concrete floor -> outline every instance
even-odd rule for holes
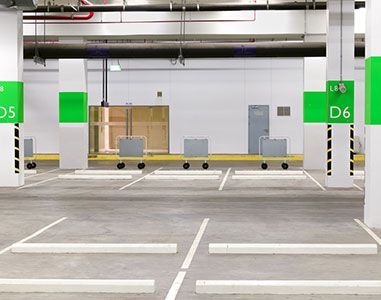
[[[233,255],[225,256],[208,254],[208,243],[374,243],[373,239],[352,220],[356,218],[363,219],[363,192],[357,189],[322,191],[311,179],[301,180],[252,181],[231,179],[234,170],[258,168],[258,163],[212,163],[211,169],[218,169],[224,171],[220,180],[199,181],[159,181],[143,180],[122,191],[118,189],[143,175],[134,175],[131,181],[52,180],[22,189],[0,188],[0,250],[24,238],[45,226],[63,217],[67,219],[28,242],[137,243],[178,243],[178,254],[165,255],[69,255],[13,254],[8,251],[0,256],[0,278],[136,279],[156,279],[156,293],[151,295],[63,294],[0,294],[1,299],[164,299],[185,258],[202,222],[206,217],[210,220],[176,299],[259,299],[263,300],[308,299],[381,299],[377,296],[217,296],[195,295],[195,281],[201,279],[269,279],[290,280],[294,279],[379,280],[381,276],[381,255],[366,256],[292,255],[266,256]],[[40,175],[26,178],[26,184],[37,183],[71,171],[54,171],[43,174],[57,168],[57,163],[41,163],[37,166]],[[143,174],[151,172],[160,167],[167,169],[181,168],[181,163],[149,163]],[[91,168],[115,169],[114,162],[93,162]],[[229,166],[233,169],[222,191],[217,191]],[[324,177],[321,172],[309,172],[322,184]],[[299,164],[292,164],[291,169],[301,168]],[[363,187],[363,181],[355,181],[358,186]]]

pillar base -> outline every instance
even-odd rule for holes
[[[60,151],[60,160],[59,165],[60,169],[88,169],[88,123],[61,123],[59,129]]]
[[[367,226],[375,228],[381,229],[381,157],[380,153],[381,147],[381,125],[366,125],[366,146],[365,169],[365,188],[366,192],[365,196],[364,219]]]

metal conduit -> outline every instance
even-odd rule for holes
[[[78,12],[124,12],[122,11],[131,12],[158,12],[205,11],[248,11],[271,10],[324,10],[328,7],[325,1],[320,1],[316,2],[312,1],[310,2],[288,2],[280,3],[258,4],[254,3],[250,4],[237,3],[237,4],[230,3],[226,4],[204,4],[200,3],[186,4],[177,4],[173,3],[167,4],[130,5],[103,5],[81,6],[59,5],[43,6],[39,6],[32,12],[43,13]],[[355,4],[356,9],[365,7],[365,1],[356,1]]]
[[[322,57],[326,56],[326,43],[290,42],[273,42],[263,43],[258,42],[256,43],[183,43],[182,48],[184,58],[210,58],[255,57]],[[97,44],[73,44],[51,43],[41,43],[37,45],[40,56],[46,59],[70,58],[75,59],[136,58],[178,58],[179,43],[123,43],[113,44],[109,43]],[[24,42],[24,56],[27,60],[33,58],[35,51],[35,43]],[[354,50],[356,56],[361,57],[365,56],[365,44],[362,42],[357,42]]]

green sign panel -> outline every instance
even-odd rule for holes
[[[24,119],[24,111],[23,82],[10,82],[0,81],[0,123],[23,123]]]
[[[328,81],[327,84],[327,123],[331,124],[340,123],[354,123],[354,81]]]
[[[59,92],[59,123],[86,123],[88,120],[88,94],[85,92]]]
[[[316,91],[316,92],[311,91],[309,92],[304,92],[304,122],[307,123],[325,123],[327,118],[326,113],[327,112],[326,105],[326,92],[320,92]]]

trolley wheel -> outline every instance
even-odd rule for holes
[[[268,169],[268,164],[264,162],[261,164],[261,168],[264,170]]]
[[[202,165],[202,168],[206,170],[207,169],[209,168],[209,164],[206,162],[205,161]]]
[[[30,163],[32,164],[32,168],[35,169],[37,165],[35,162]]]
[[[282,165],[282,169],[287,170],[289,167],[288,163],[284,162],[285,163],[282,163],[281,167]]]
[[[189,169],[190,168],[190,164],[187,162],[183,164],[183,168],[185,169]]]
[[[120,162],[117,164],[117,168],[120,169],[126,168],[124,167],[126,166],[124,162]]]
[[[33,169],[33,164],[31,163],[27,163],[27,169],[30,169],[28,170]]]
[[[139,162],[141,163],[138,163],[137,167],[138,165],[138,169],[144,169],[145,167],[145,163],[143,162]]]

